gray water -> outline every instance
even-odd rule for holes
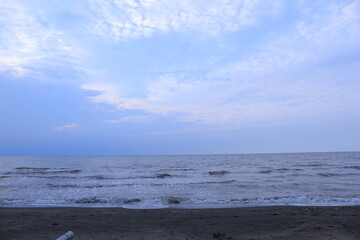
[[[164,208],[168,207],[191,208],[241,207],[252,206],[287,205],[301,205],[305,206],[316,205],[360,205],[360,152],[344,152],[342,153],[300,153],[276,154],[207,155],[181,156],[130,156],[96,157],[89,156],[83,157],[0,157],[0,207],[18,207],[22,206],[39,207],[55,206],[149,208]]]

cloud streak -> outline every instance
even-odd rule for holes
[[[110,123],[116,124],[128,122],[148,122],[151,120],[147,117],[143,116],[137,116],[131,115],[129,116],[124,117],[117,119],[105,120],[105,122]]]
[[[69,124],[61,126],[54,127],[54,129],[58,131],[62,131],[76,128],[80,127],[81,126],[77,123],[72,123],[70,124]]]

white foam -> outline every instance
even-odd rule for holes
[[[127,204],[122,205],[123,208],[132,209],[158,209],[169,208],[169,204],[163,200],[157,199],[147,199],[135,203]]]

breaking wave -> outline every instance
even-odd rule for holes
[[[13,171],[5,173],[5,174],[10,175],[14,174],[15,175],[37,174],[55,174],[68,173],[72,174],[76,173],[80,173],[82,171],[79,169],[61,168],[41,168],[23,167],[17,167]]]
[[[66,207],[70,206],[75,207],[118,207],[138,209],[165,208],[219,208],[238,207],[261,206],[332,206],[359,205],[360,201],[360,196],[332,197],[333,198],[317,196],[281,196],[275,197],[253,198],[232,199],[228,200],[220,199],[194,199],[181,197],[167,196],[157,198],[147,198],[143,199],[139,198],[117,198],[95,197],[89,197],[69,199],[46,199],[46,198],[34,200],[24,199],[16,199],[4,198],[0,199],[0,205],[5,206],[14,207],[29,206],[27,207],[46,206],[59,206]]]

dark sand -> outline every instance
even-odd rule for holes
[[[177,239],[205,239],[209,240],[260,239],[302,239],[337,239],[341,240],[360,239],[360,206],[350,207],[269,207],[224,209],[171,209],[149,210],[130,210],[118,208],[0,208],[0,240],[25,239],[55,239],[71,229],[75,234],[74,240],[87,239],[107,240],[114,239],[150,239],[154,240]]]

